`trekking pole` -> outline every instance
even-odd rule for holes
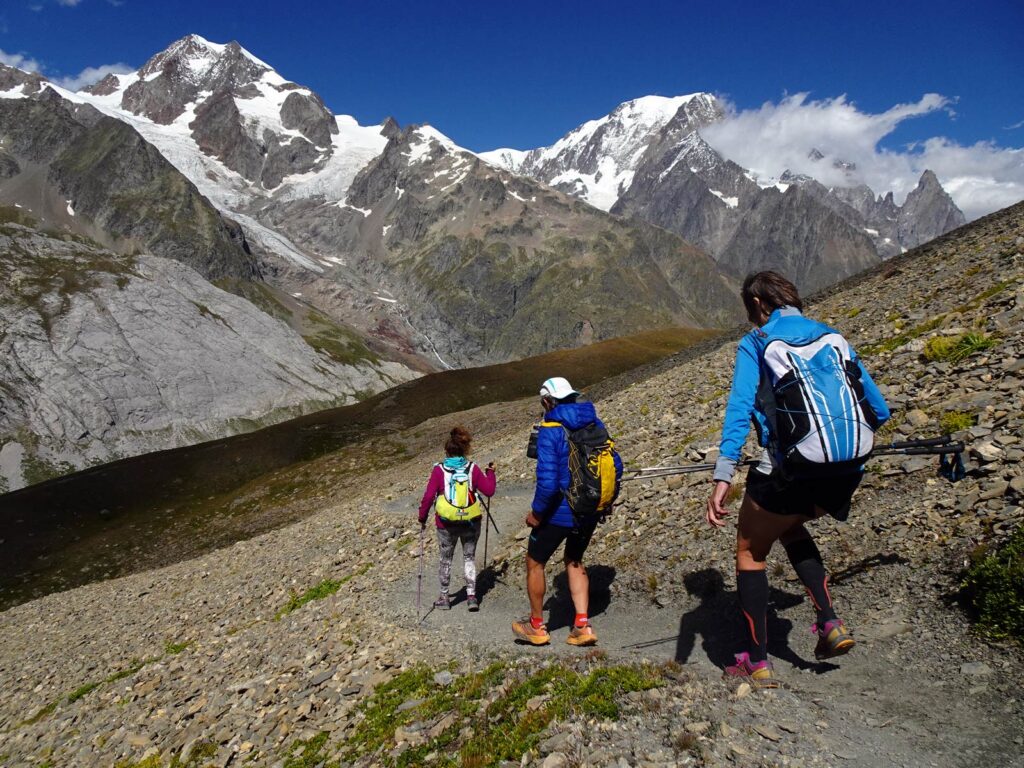
[[[425,527],[421,526],[419,538],[419,553],[418,557],[419,561],[417,588],[417,599],[416,606],[417,624],[420,623],[422,595],[423,563],[424,549],[424,539]]]
[[[489,527],[488,523],[490,519],[489,502],[489,498],[485,496],[483,497],[483,504],[485,511],[486,518],[484,524],[485,532],[485,541],[483,565],[486,569],[488,561],[487,555],[488,549],[488,539]]]
[[[865,460],[874,456],[897,455],[937,455],[945,457],[951,454],[960,455],[965,449],[965,444],[961,442],[952,442],[949,435],[939,437],[916,440],[900,441],[876,446]],[[709,463],[687,465],[652,467],[645,467],[626,471],[621,481],[647,480],[678,475],[712,471],[716,465]],[[739,462],[738,466],[756,466],[761,462],[755,458]],[[963,472],[958,467],[957,472]]]

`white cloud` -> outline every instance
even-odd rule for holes
[[[0,49],[0,63],[30,72],[41,72],[42,66],[37,60],[19,53],[9,53]]]
[[[57,0],[58,4],[65,7],[74,7],[80,4],[81,0]]]
[[[767,103],[756,109],[738,111],[730,105],[726,119],[701,131],[703,136],[716,150],[762,177],[777,177],[785,170],[812,175],[826,185],[844,186],[866,182],[877,194],[892,190],[898,203],[914,188],[923,170],[932,169],[969,220],[1024,199],[1024,149],[1005,148],[986,141],[966,147],[943,137],[933,137],[898,151],[878,147],[880,142],[907,119],[943,110],[952,115],[951,100],[938,94],[926,94],[915,103],[897,105],[879,114],[862,112],[844,96],[810,102],[806,93],[786,96],[779,103]],[[856,163],[856,171],[850,176],[832,165],[833,159]],[[816,148],[826,157],[816,162],[807,155]]]
[[[120,74],[132,72],[134,68],[126,64],[120,63],[101,65],[97,67],[87,67],[76,74],[63,76],[47,74],[45,66],[39,61],[20,53],[9,53],[0,49],[0,63],[16,67],[25,71],[34,72],[42,74],[56,84],[71,91],[77,91],[100,80],[108,74]]]
[[[92,67],[87,67],[77,74],[68,76],[50,78],[55,84],[72,91],[77,91],[102,79],[109,74],[121,74],[132,72],[135,68],[122,63],[117,63]]]

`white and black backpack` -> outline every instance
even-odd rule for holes
[[[763,357],[758,398],[774,436],[775,448],[783,461],[783,470],[792,475],[837,474],[861,466],[871,453],[878,419],[870,404],[866,402],[860,369],[845,338],[835,331],[829,331],[811,341],[800,343],[769,335],[762,339]]]

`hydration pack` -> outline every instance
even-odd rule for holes
[[[574,522],[578,525],[589,518],[601,518],[609,513],[619,492],[619,484],[616,474],[615,459],[618,454],[607,431],[595,423],[577,430],[570,430],[562,425],[566,432],[569,450],[568,463],[570,479],[569,487],[565,491],[565,498],[573,514]]]
[[[830,331],[815,339],[802,343],[769,336],[763,340],[763,360],[758,398],[774,436],[775,448],[782,459],[784,471],[789,475],[836,474],[859,468],[871,453],[878,420],[873,408],[866,402],[860,368],[853,356],[848,342],[838,333]]]
[[[460,465],[453,466],[443,462],[435,465],[441,469],[443,476],[443,494],[438,496],[435,502],[435,511],[442,520],[449,523],[469,522],[481,516],[481,505],[472,486],[473,463],[467,461]]]

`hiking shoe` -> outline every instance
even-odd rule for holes
[[[842,655],[850,651],[857,643],[840,619],[835,619],[827,622],[820,627],[816,624],[812,626],[812,631],[816,633],[819,638],[814,653],[817,659],[826,659]]]
[[[567,638],[566,642],[571,645],[578,646],[591,646],[597,644],[597,637],[591,625],[588,624],[583,627],[579,627],[573,626]]]
[[[450,597],[446,594],[442,594],[434,601],[433,606],[434,608],[442,610],[448,610],[451,608]]]
[[[470,612],[475,612],[479,611],[479,603],[475,595],[467,595],[467,607]]]
[[[752,663],[747,652],[735,654],[736,665],[725,666],[725,676],[747,678],[754,687],[761,688],[778,688],[780,684],[774,673],[771,663],[767,660]]]
[[[512,625],[513,632],[521,639],[526,642],[533,645],[546,645],[550,643],[550,637],[545,624],[538,628],[534,628],[531,623],[529,618],[522,621],[513,622]]]

